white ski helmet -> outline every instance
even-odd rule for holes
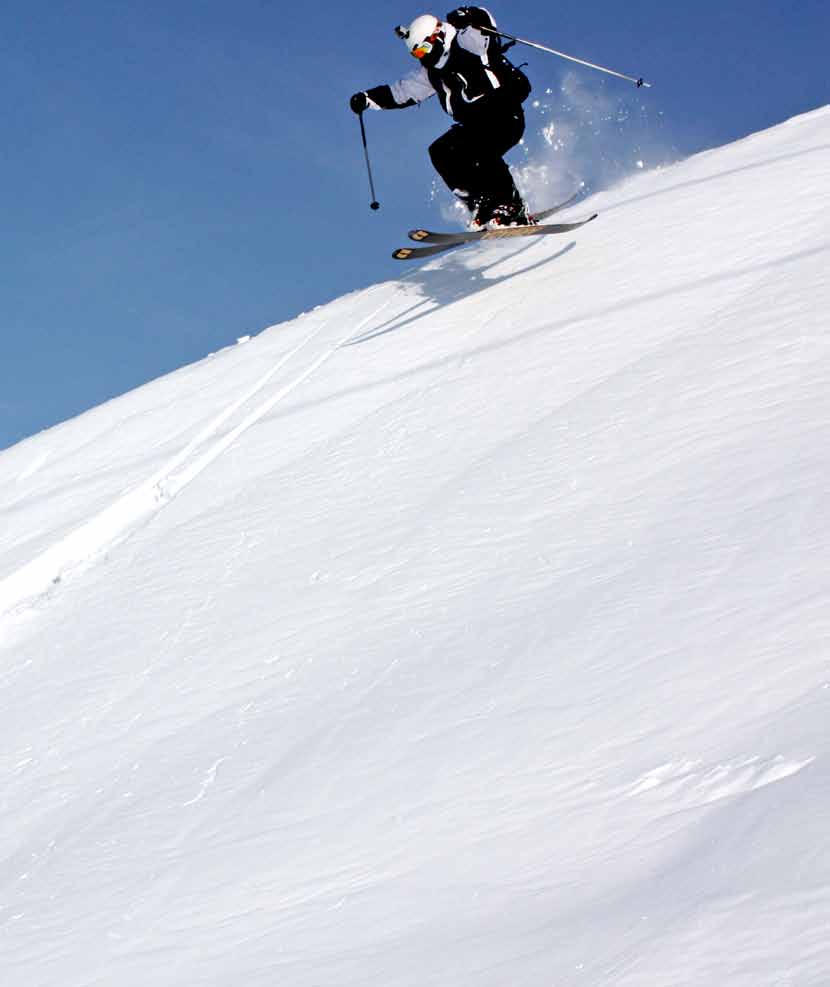
[[[439,60],[444,51],[445,47],[452,39],[456,32],[452,26],[443,24],[438,18],[430,14],[417,16],[408,27],[400,26],[395,29],[397,35],[402,39],[410,54],[416,57],[426,65],[433,64]]]

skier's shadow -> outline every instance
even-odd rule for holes
[[[482,268],[472,268],[463,262],[461,253],[450,255],[440,267],[435,269],[422,268],[406,276],[402,281],[419,287],[422,298],[386,322],[350,340],[345,345],[361,344],[412,324],[446,306],[539,268],[560,258],[575,248],[576,242],[572,241],[559,251],[519,270],[503,276],[487,278],[485,274],[499,265],[536,247],[536,243],[530,244]]]

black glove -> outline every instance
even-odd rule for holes
[[[361,91],[353,95],[350,100],[350,109],[356,114],[361,114],[368,108],[369,102],[366,92]]]

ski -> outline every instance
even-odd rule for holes
[[[453,243],[448,244],[444,243],[425,246],[400,247],[393,252],[392,257],[398,260],[421,259],[450,250],[463,244]]]
[[[414,230],[409,232],[409,238],[418,241],[428,240],[430,242],[449,242],[448,237],[463,237],[466,242],[472,232],[475,238],[479,238],[481,233],[488,231],[485,229],[473,231],[459,231],[455,233],[434,233],[423,230]],[[551,216],[563,210],[575,202],[582,194],[582,190],[578,190],[567,199],[547,209],[531,214],[535,224],[540,224]],[[514,227],[506,227],[509,229]]]
[[[425,230],[410,230],[410,238],[420,243],[426,242],[429,246],[421,247],[400,247],[392,253],[393,259],[404,260],[423,258],[462,245],[482,240],[537,236],[567,233],[578,229],[595,219],[598,214],[594,214],[586,219],[578,222],[562,224],[545,224],[526,226],[507,227],[502,229],[487,229],[479,231],[452,233],[437,233]]]
[[[457,244],[489,239],[500,239],[525,236],[546,235],[553,233],[564,233],[577,229],[596,218],[598,214],[594,214],[584,220],[572,223],[558,224],[544,224],[517,226],[452,233],[441,233],[420,229],[409,231],[409,238],[419,243],[426,242],[432,244]]]

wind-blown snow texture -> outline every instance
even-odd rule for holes
[[[0,979],[5,987],[256,987],[595,986],[750,987],[830,984],[830,353],[830,109],[823,109],[663,171],[641,175],[570,212],[600,211],[600,219],[569,240],[471,247],[330,304],[20,444],[0,455]]]

